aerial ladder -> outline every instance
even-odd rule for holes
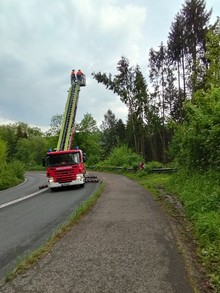
[[[59,137],[56,150],[58,151],[65,150],[70,150],[72,147],[72,142],[74,134],[75,128],[75,120],[77,109],[80,87],[85,86],[86,86],[86,79],[84,74],[82,74],[80,79],[78,80],[73,80],[70,87],[68,91],[68,96],[63,117],[62,120],[61,128]]]
[[[80,87],[86,86],[86,79],[83,73],[80,78],[75,79],[71,80],[71,85],[68,91],[68,95],[63,116],[62,120],[61,129],[58,141],[56,151],[49,150],[46,157],[41,161],[46,168],[46,173],[48,184],[39,188],[50,187],[52,191],[58,188],[66,186],[78,185],[83,187],[86,182],[98,182],[97,176],[86,176],[86,172],[84,164],[86,160],[86,154],[82,152],[79,148],[75,149],[72,149],[72,144],[75,128],[75,120],[77,109]]]
[[[49,150],[47,153],[46,158],[43,158],[42,162],[46,169],[46,174],[48,183],[47,185],[53,190],[62,187],[67,186],[78,185],[83,187],[86,181],[86,172],[84,164],[86,160],[86,155],[79,149],[72,149],[72,142],[74,133],[76,112],[77,112],[77,107],[80,89],[80,87],[85,86],[86,82],[85,75],[81,74],[80,78],[75,79],[71,81],[71,85],[68,91],[68,95],[62,120],[61,129],[58,141],[56,151]]]

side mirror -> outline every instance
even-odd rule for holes
[[[45,158],[42,158],[42,166],[45,167]]]
[[[83,153],[83,162],[86,162],[87,158],[87,157],[86,153]]]

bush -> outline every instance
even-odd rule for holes
[[[177,126],[175,134],[170,147],[170,155],[177,160],[180,166],[184,166],[190,169],[205,170],[212,168],[219,171],[220,161],[220,149],[219,145],[220,129],[219,125],[220,117],[220,88],[212,88],[208,93],[201,90],[196,93],[193,102],[188,101],[185,105],[186,119],[182,125]]]
[[[157,168],[162,168],[163,166],[163,164],[159,162],[155,161],[150,161],[152,162],[147,162],[149,163],[145,164],[145,171],[150,172],[152,169]]]
[[[16,178],[22,180],[24,180],[25,168],[24,164],[22,162],[18,161],[14,161],[8,165],[9,167],[9,169],[14,176]]]
[[[0,140],[0,165],[5,162],[6,162],[7,156],[7,146],[6,142],[5,142],[2,140]]]
[[[144,161],[142,157],[139,155],[133,152],[131,149],[124,145],[124,146],[117,147],[113,149],[107,159],[98,165],[101,166],[112,166],[128,168],[135,168],[135,166],[138,166],[140,162]]]
[[[15,161],[14,162],[7,164],[8,163],[3,163],[1,164],[0,173],[0,190],[6,189],[14,186],[18,184],[24,180],[24,166],[21,162]]]

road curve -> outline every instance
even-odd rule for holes
[[[44,190],[39,191],[39,186],[47,184],[47,179],[45,173],[46,172],[27,172],[25,175],[25,179],[23,183],[22,183],[17,186],[0,191],[0,205],[1,205],[8,202],[16,200],[20,198],[36,192],[43,192]]]
[[[174,233],[166,217],[148,192],[136,183],[120,175],[101,173],[100,175],[106,183],[106,188],[94,207],[59,241],[45,257],[28,270],[7,284],[3,284],[0,288],[0,293],[31,292],[57,293],[64,292],[88,292],[147,293],[190,293],[194,292],[185,268],[184,262],[177,248]]]

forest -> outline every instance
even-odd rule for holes
[[[91,73],[92,77],[102,86],[118,95],[128,109],[128,115],[126,123],[116,117],[110,108],[104,116],[100,127],[90,113],[86,113],[82,121],[76,124],[76,130],[72,147],[78,145],[88,156],[87,167],[112,166],[126,167],[135,169],[141,161],[150,166],[172,166],[179,169],[178,174],[170,175],[166,182],[166,187],[178,196],[185,207],[188,218],[192,223],[198,247],[198,254],[207,270],[212,283],[210,287],[210,292],[219,292],[213,290],[220,290],[220,175],[220,45],[220,17],[210,24],[212,10],[207,11],[205,0],[186,0],[172,22],[166,43],[160,43],[158,48],[151,48],[146,60],[149,70],[147,79],[138,65],[131,65],[127,57],[122,56],[116,65],[117,73],[114,77],[111,73],[97,72]],[[56,113],[51,119],[50,129],[45,133],[22,122],[0,126],[0,190],[17,184],[22,181],[26,170],[41,170],[41,162],[48,149],[56,147],[62,119],[62,115]]]

